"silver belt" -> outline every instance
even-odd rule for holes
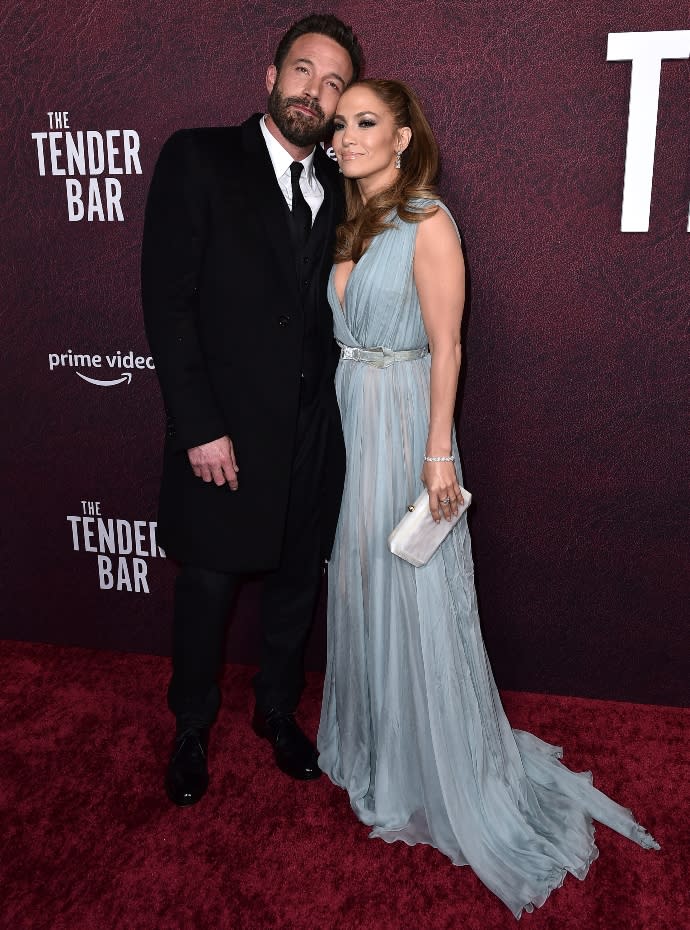
[[[338,342],[341,350],[341,359],[359,361],[377,368],[386,368],[397,362],[417,360],[425,357],[428,353],[428,347],[407,350],[395,351],[382,347],[378,347],[369,349],[346,346]]]

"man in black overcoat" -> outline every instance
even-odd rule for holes
[[[159,537],[168,554],[181,564],[175,587],[173,667],[167,700],[177,722],[175,743],[166,775],[166,790],[174,804],[189,805],[201,799],[208,785],[208,735],[220,703],[218,683],[228,609],[244,572],[262,572],[262,657],[255,685],[254,731],[272,743],[277,765],[295,779],[318,778],[316,747],[299,728],[294,715],[303,686],[303,654],[319,588],[322,564],[332,545],[344,478],[344,447],[333,383],[334,342],[325,289],[332,260],[335,227],[342,217],[343,204],[337,169],[318,143],[327,137],[341,92],[360,73],[361,49],[351,29],[332,15],[314,15],[298,22],[283,37],[267,74],[268,114],[251,116],[242,126],[179,131],[166,142],[156,166],[147,203],[142,258],[142,288],[145,323],[163,396],[168,421],[159,509]]]

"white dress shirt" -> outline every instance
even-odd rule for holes
[[[292,185],[290,167],[295,160],[269,131],[266,125],[264,116],[260,121],[260,127],[263,134],[280,189],[290,210],[292,209]],[[315,174],[313,165],[314,155],[314,149],[308,156],[301,161],[304,167],[299,180],[301,190],[305,199],[311,210],[313,222],[324,199],[324,191]]]

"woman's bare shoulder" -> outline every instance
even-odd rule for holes
[[[441,200],[429,201],[428,205],[437,208],[427,210],[419,222],[419,228],[417,234],[417,243],[423,247],[426,244],[434,244],[450,242],[457,242],[460,238],[457,226],[447,206]]]

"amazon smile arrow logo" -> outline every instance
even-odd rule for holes
[[[108,387],[117,385],[126,381],[130,385],[132,378],[132,374],[128,372],[123,374],[120,378],[112,380],[100,380],[86,376],[77,371],[76,373],[78,377],[89,383],[97,386]]]

